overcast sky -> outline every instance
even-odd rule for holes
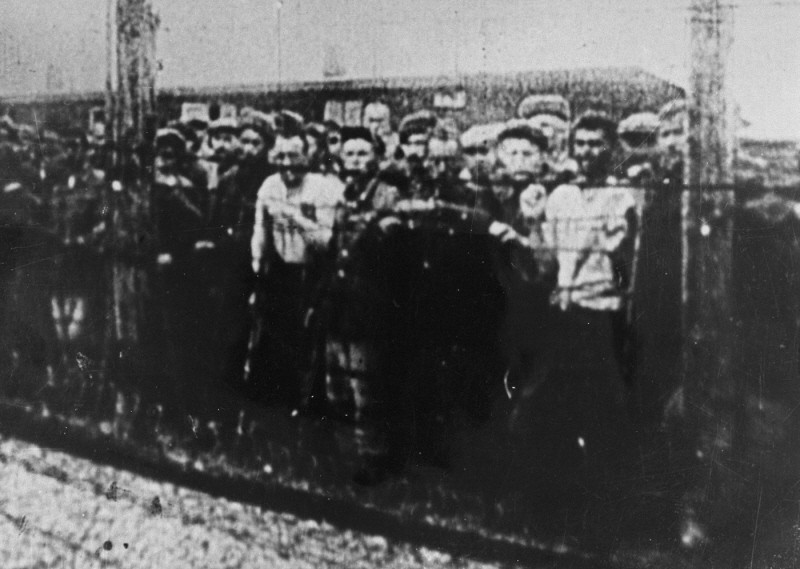
[[[687,85],[689,47],[688,0],[546,0],[282,0],[152,0],[162,21],[157,48],[163,67],[158,78],[159,87],[215,85],[321,78],[325,46],[335,46],[348,76],[417,75],[459,72],[638,65],[678,84]],[[0,0],[4,10],[0,37],[12,38],[4,44],[21,46],[16,52],[0,46],[0,91],[28,91],[46,86],[49,73],[50,84],[77,90],[102,88],[105,68],[104,25],[106,0]],[[800,0],[735,0],[735,27],[731,74],[732,93],[756,134],[777,137],[800,137],[800,11]]]

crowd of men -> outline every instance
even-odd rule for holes
[[[175,121],[158,130],[155,139],[151,208],[155,239],[153,262],[158,277],[162,335],[175,346],[177,397],[191,408],[208,396],[197,377],[221,375],[254,398],[281,402],[294,411],[315,411],[374,428],[357,429],[365,466],[358,479],[369,484],[402,467],[414,451],[446,464],[446,444],[430,443],[430,432],[458,405],[474,421],[489,416],[494,388],[529,398],[549,376],[594,378],[581,386],[600,405],[628,412],[636,385],[632,291],[643,270],[668,277],[647,294],[658,303],[675,301],[674,283],[676,196],[681,185],[687,116],[683,101],[670,102],[660,113],[638,112],[617,122],[599,110],[574,117],[564,97],[538,94],[524,97],[509,121],[473,125],[461,133],[426,109],[404,117],[394,130],[388,105],[377,101],[364,106],[362,127],[307,121],[295,112],[242,109],[237,119]],[[3,171],[3,210],[6,223],[51,227],[65,244],[87,246],[100,241],[109,227],[104,189],[110,184],[103,128],[43,141],[6,117],[0,127],[0,167]],[[88,308],[77,292],[71,303],[53,303],[53,316],[68,314],[73,331]],[[455,218],[419,240],[424,219],[442,211],[456,212]],[[663,227],[642,243],[640,228],[647,222]],[[660,251],[644,260],[639,250]],[[431,387],[450,372],[451,382]]]

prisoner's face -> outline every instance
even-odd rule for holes
[[[555,115],[545,114],[539,114],[528,119],[528,123],[532,127],[539,130],[546,136],[548,143],[548,153],[554,157],[558,157],[567,151],[569,128],[568,122]]]
[[[106,141],[106,127],[104,123],[94,123],[91,129],[89,137],[90,144],[94,146],[100,147],[104,145]]]
[[[343,167],[346,172],[355,174],[367,172],[371,164],[375,159],[375,153],[371,143],[362,139],[351,139],[344,143],[342,147],[341,156]]]
[[[336,156],[340,156],[342,152],[342,140],[341,133],[337,131],[330,131],[327,135],[327,145],[328,151],[331,155]]]
[[[664,158],[666,167],[669,168],[682,161],[688,152],[688,113],[678,113],[677,115],[668,118],[661,121],[658,132],[658,148]]]
[[[496,159],[496,155],[495,150],[488,145],[480,145],[472,147],[465,147],[462,152],[465,166],[476,178],[476,174],[488,174]]]
[[[533,181],[536,175],[542,171],[542,154],[541,149],[529,140],[521,138],[508,138],[499,143],[497,151],[498,162],[500,166],[512,180],[518,183],[528,183]]]
[[[161,145],[157,148],[154,162],[154,166],[157,172],[163,175],[170,175],[176,173],[178,169],[178,151],[174,146],[168,145]]]
[[[227,159],[231,157],[236,153],[238,144],[237,138],[233,132],[225,131],[220,131],[212,134],[210,138],[210,145],[216,157],[220,159]]]
[[[363,122],[363,126],[369,129],[373,136],[376,137],[386,134],[391,130],[390,123],[390,111],[387,105],[379,103],[368,104],[364,111]]]
[[[588,130],[590,129],[579,129],[575,132],[573,146],[573,156],[578,164],[581,173],[589,177],[597,177],[605,173],[609,164],[611,153],[611,145],[602,129]]]
[[[642,131],[628,132],[619,134],[619,143],[624,156],[650,155],[654,151],[656,143],[656,138],[652,132]]]
[[[288,187],[297,187],[302,181],[308,166],[308,159],[306,155],[303,138],[297,134],[296,136],[288,137],[279,136],[270,155],[270,160],[278,169],[284,184]]]
[[[262,137],[257,131],[250,129],[244,129],[241,133],[238,141],[241,154],[242,160],[246,162],[251,162],[263,158],[266,149],[265,142]]]
[[[429,136],[425,134],[413,134],[408,137],[407,143],[402,144],[402,149],[405,157],[410,158],[414,157],[422,160],[427,158],[428,150]]]
[[[442,177],[454,171],[458,155],[458,144],[454,141],[446,141],[438,139],[431,139],[428,144],[428,161],[432,166],[436,176]]]

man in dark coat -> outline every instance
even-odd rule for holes
[[[224,346],[223,367],[222,371],[225,380],[235,387],[246,388],[244,367],[252,318],[261,317],[251,312],[248,302],[255,286],[250,257],[250,241],[255,218],[255,204],[258,191],[266,178],[275,172],[275,167],[268,162],[268,153],[274,143],[275,136],[268,122],[250,116],[238,127],[238,142],[240,150],[239,163],[226,172],[220,180],[211,212],[216,248],[214,255],[220,274],[224,275],[221,292],[219,345]]]

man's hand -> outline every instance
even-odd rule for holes
[[[215,243],[209,240],[201,240],[196,242],[194,246],[195,250],[210,249],[215,249]]]
[[[254,274],[259,275],[262,271],[263,266],[261,260],[259,259],[253,259],[252,262],[251,266],[254,273]]]
[[[290,204],[282,204],[274,214],[295,225],[306,231],[313,231],[318,225],[313,221],[304,216],[300,207]]]
[[[558,306],[562,311],[566,311],[571,305],[571,293],[570,289],[566,288],[560,288],[553,291],[551,295],[550,300],[551,305]]]
[[[383,233],[388,233],[401,225],[401,221],[396,217],[392,216],[388,216],[378,222],[379,227]]]
[[[493,221],[488,228],[489,234],[497,238],[503,244],[514,242],[524,243],[524,239],[509,225],[505,223]]]

